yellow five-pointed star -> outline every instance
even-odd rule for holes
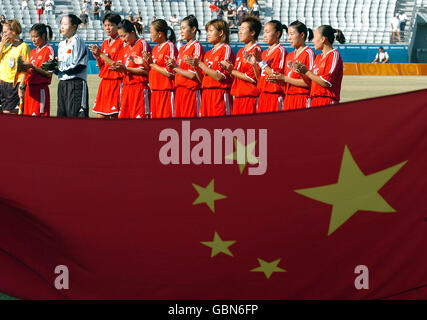
[[[257,164],[259,162],[258,158],[256,158],[254,154],[254,149],[256,144],[256,140],[246,146],[241,144],[238,140],[238,139],[235,138],[234,140],[236,152],[225,156],[226,160],[227,159],[237,160],[238,164],[239,164],[240,174],[242,174],[245,168],[247,163],[253,164]]]
[[[215,192],[214,189],[214,179],[212,179],[208,185],[204,188],[196,184],[192,184],[194,188],[195,188],[199,195],[197,199],[193,202],[193,205],[204,203],[210,208],[212,212],[215,212],[214,201],[222,199],[227,198],[226,196]]]
[[[237,241],[223,241],[220,237],[217,232],[215,232],[213,241],[200,242],[203,244],[211,248],[212,249],[211,254],[211,258],[218,254],[222,252],[223,253],[230,256],[234,256],[228,248],[229,247],[235,243]]]
[[[368,175],[364,175],[354,160],[347,146],[345,146],[344,152],[339,175],[338,182],[335,184],[297,190],[295,192],[316,200],[333,206],[328,232],[328,236],[354,215],[359,210],[379,212],[396,212],[382,197],[378,192],[407,161],[403,162],[384,170]]]
[[[265,275],[268,280],[271,276],[273,272],[286,272],[286,270],[281,268],[277,266],[280,262],[281,258],[271,262],[267,262],[259,258],[257,258],[258,262],[259,262],[260,266],[249,271],[254,272],[264,272]]]

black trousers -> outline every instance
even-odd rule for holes
[[[19,105],[20,101],[18,93],[18,88],[19,84],[17,84],[14,88],[13,83],[9,83],[1,81],[0,82],[0,100],[1,110],[5,110],[10,112],[11,113],[17,113],[19,109]]]
[[[86,81],[80,78],[76,78],[68,80],[63,80],[59,81],[57,94],[58,100],[58,104],[57,117],[88,117],[89,113],[88,102],[88,87]]]

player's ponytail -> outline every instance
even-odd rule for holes
[[[201,32],[198,25],[198,21],[196,17],[192,14],[188,15],[190,16],[185,17],[182,21],[182,22],[186,21],[191,29],[196,28],[196,33],[199,33],[199,39],[201,35]]]
[[[294,28],[299,34],[304,33],[304,39],[307,40],[307,38],[310,42],[313,39],[314,35],[313,30],[309,28],[307,28],[305,24],[297,20],[293,22],[288,26]]]
[[[266,24],[269,24],[273,26],[275,30],[275,32],[279,32],[278,40],[280,41],[280,39],[283,33],[283,29],[285,29],[287,33],[288,29],[287,26],[282,24],[280,21],[276,20],[271,20]]]
[[[163,33],[166,39],[174,43],[176,42],[176,37],[174,32],[173,29],[168,26],[166,21],[162,19],[157,19],[152,22],[151,23],[151,24],[156,31],[159,32]]]
[[[345,38],[341,30],[337,29],[333,29],[330,25],[323,25],[318,28],[321,36],[326,37],[330,44],[332,45],[335,39],[335,33],[337,33],[336,39],[339,43],[344,44],[345,42]]]
[[[167,34],[167,39],[175,44],[176,40],[176,36],[174,30],[170,27],[168,25]]]
[[[333,30],[337,33],[336,38],[336,39],[340,44],[344,44],[346,41],[345,37],[341,30],[339,29],[337,29]]]
[[[143,26],[137,22],[133,24],[135,25],[134,26],[138,35],[142,36],[144,32]]]
[[[53,33],[52,29],[49,25],[41,24],[43,23],[38,23],[36,24],[35,24],[31,27],[30,32],[35,31],[39,36],[39,37],[43,38],[43,34],[45,36],[45,40],[46,42],[51,41],[53,37]]]
[[[126,19],[122,19],[118,24],[118,26],[117,28],[122,30],[126,33],[132,33],[132,31],[135,35],[136,37],[136,32],[135,27],[133,23]]]
[[[314,33],[312,29],[310,28],[307,29],[308,34],[308,38],[307,36],[308,41],[309,41],[313,40],[314,36]]]

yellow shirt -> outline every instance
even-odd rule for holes
[[[15,77],[17,77],[17,81],[21,81],[22,78],[25,77],[25,73],[19,73],[17,76],[17,68],[18,56],[24,61],[29,61],[30,50],[29,46],[24,42],[22,41],[19,45],[15,46],[11,44],[7,45],[7,44],[3,47],[1,60],[0,63],[0,80],[6,82],[11,83],[15,83]]]

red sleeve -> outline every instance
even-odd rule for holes
[[[272,61],[268,64],[271,69],[275,72],[282,73],[284,73],[285,63],[287,53],[284,47],[280,46],[279,46],[278,50],[275,51]]]
[[[248,78],[252,80],[253,83],[257,83],[256,76],[253,66],[248,63],[246,63],[247,68],[246,69],[244,73]],[[260,47],[258,46],[253,49],[253,53],[255,54],[255,51],[259,51],[260,52],[262,51]],[[242,59],[244,59],[243,56]]]
[[[328,83],[330,87],[332,87],[339,77],[341,68],[340,69],[340,64],[342,64],[342,61],[338,52],[339,51],[334,51],[327,60],[323,74],[318,74],[322,80],[323,80]]]
[[[218,62],[216,65],[216,69],[215,67],[214,69],[215,65],[214,63],[212,70],[213,69],[225,77],[224,78],[222,81],[232,77],[225,70],[220,63],[222,61],[227,61],[234,65],[235,61],[234,53],[233,52],[230,46],[226,44],[222,50],[218,53],[219,55]]]
[[[103,69],[102,68],[105,64],[104,60],[100,57],[96,59],[97,61],[97,62],[99,69]],[[101,48],[101,52],[104,53],[105,45],[105,41],[109,41],[107,40],[105,40],[102,44]]]

